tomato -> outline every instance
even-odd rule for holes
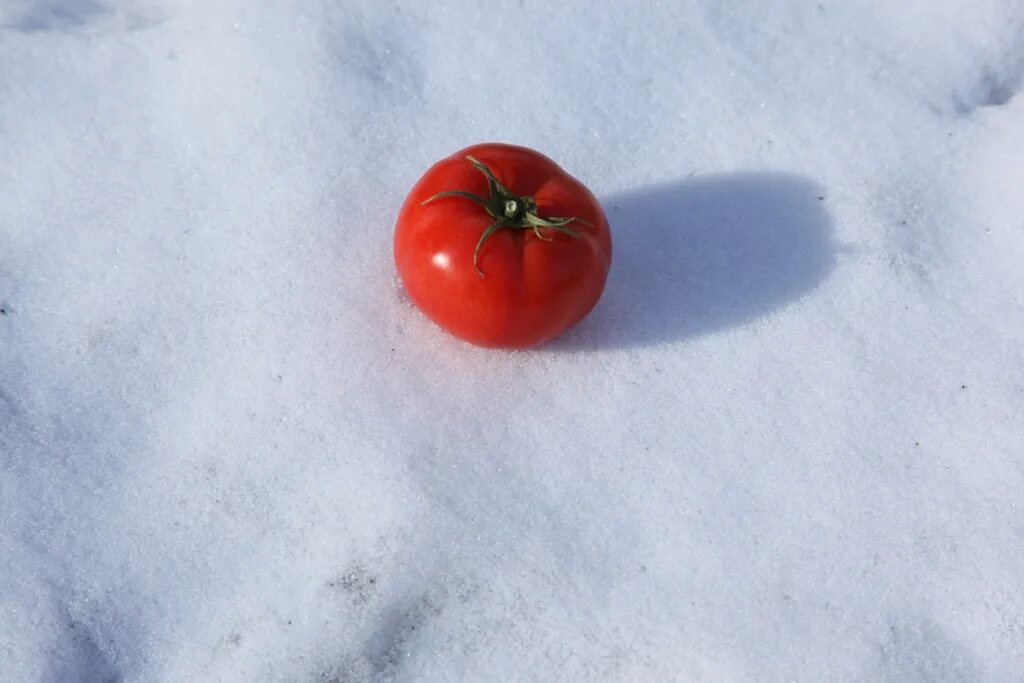
[[[435,323],[456,336],[479,346],[524,349],[550,340],[587,316],[603,292],[611,262],[612,244],[607,218],[592,192],[547,157],[528,148],[492,143],[472,146],[435,163],[413,187],[401,209],[395,230],[394,255],[397,269],[410,298]]]

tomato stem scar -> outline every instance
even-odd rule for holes
[[[555,239],[550,235],[544,236],[540,229],[548,229],[563,233],[577,239],[583,237],[580,233],[569,227],[570,223],[577,222],[592,228],[590,221],[577,217],[553,217],[545,218],[538,215],[536,202],[533,197],[516,195],[499,180],[486,165],[470,155],[465,158],[487,178],[490,195],[486,198],[469,192],[454,190],[440,192],[423,201],[420,205],[425,205],[442,198],[457,197],[472,201],[483,207],[488,214],[496,220],[483,231],[474,251],[474,266],[481,278],[485,276],[479,265],[479,253],[484,243],[498,230],[504,228],[533,231],[536,237],[549,242]]]

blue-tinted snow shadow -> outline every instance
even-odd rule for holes
[[[825,192],[803,176],[771,172],[744,172],[687,179],[601,197],[611,225],[614,243],[613,264],[604,296],[590,316],[572,330],[545,346],[549,351],[639,347],[669,343],[736,326],[768,314],[805,295],[823,282],[833,267],[835,251]]]
[[[109,6],[97,0],[30,0],[21,4],[19,12],[15,11],[9,22],[0,25],[25,33],[34,33],[52,31],[69,31],[84,28],[110,14],[112,10]],[[20,3],[15,3],[17,10]]]

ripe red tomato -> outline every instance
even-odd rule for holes
[[[399,214],[393,249],[398,272],[412,300],[430,319],[459,338],[486,347],[523,348],[546,342],[586,317],[602,294],[610,265],[612,247],[607,218],[592,192],[547,157],[523,147],[492,143],[472,146],[435,163],[413,187]]]

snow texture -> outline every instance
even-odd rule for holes
[[[16,682],[347,681],[1024,681],[1024,60],[1024,4],[1019,0],[580,2],[237,0],[0,0],[0,680]],[[404,296],[391,261],[392,224],[403,196],[430,163],[464,146],[492,139],[541,149],[594,189],[609,212],[616,249],[606,296],[583,324],[542,349],[514,353],[474,349],[438,331]]]

